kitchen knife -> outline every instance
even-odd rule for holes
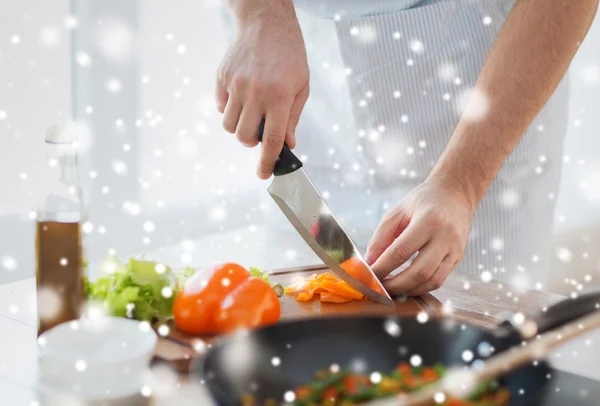
[[[292,152],[285,143],[274,168],[274,178],[268,189],[270,195],[296,230],[314,252],[335,275],[372,300],[386,305],[395,306],[395,304],[377,277],[370,268],[357,248],[334,215],[324,199],[305,172],[302,163]],[[263,141],[264,119],[259,126],[259,141]]]

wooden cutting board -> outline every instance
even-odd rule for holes
[[[435,315],[434,306],[419,298],[397,300],[395,308],[364,300],[342,304],[322,303],[317,300],[304,303],[298,302],[292,297],[285,295],[280,298],[282,310],[281,319],[288,320],[315,317],[326,315],[373,314],[385,314],[412,317],[424,311],[431,315]],[[205,337],[191,336],[177,330],[172,324],[168,336],[160,338],[154,354],[155,362],[166,362],[170,364],[180,373],[187,373],[194,362],[201,357],[217,337]],[[324,272],[327,268],[322,265],[279,270],[271,272],[269,276],[271,281],[286,286],[290,284],[294,276],[306,276],[316,272]]]

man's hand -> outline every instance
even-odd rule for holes
[[[238,33],[237,38],[227,52],[218,71],[216,98],[219,112],[224,113],[223,126],[226,131],[236,134],[238,140],[245,146],[252,147],[258,145],[258,128],[262,118],[265,118],[265,129],[262,142],[261,156],[257,171],[259,178],[267,179],[272,175],[276,161],[285,141],[290,148],[295,147],[295,130],[309,93],[309,74],[305,47],[302,35],[291,0],[246,0],[240,1],[230,0],[231,7],[237,18]]]
[[[418,255],[407,268],[394,277],[384,279],[384,286],[390,294],[406,294],[410,296],[418,296],[439,288],[462,259],[468,239],[475,205],[449,183],[436,180],[429,179],[414,189],[397,205],[385,215],[370,241],[365,258],[379,278],[383,278],[406,262],[418,251]]]

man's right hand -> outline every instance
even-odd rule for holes
[[[266,180],[272,175],[277,158],[282,149],[284,141],[292,149],[295,145],[295,131],[302,111],[309,94],[309,72],[304,42],[291,0],[230,0],[229,2],[237,21],[237,38],[229,48],[218,71],[216,91],[216,99],[219,112],[224,113],[223,126],[226,131],[236,134],[238,140],[245,146],[252,147],[258,145],[258,129],[262,118],[266,118],[260,160],[257,171],[258,177]]]

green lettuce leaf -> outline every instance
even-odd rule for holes
[[[95,281],[84,280],[84,290],[88,300],[101,304],[107,313],[113,316],[134,318],[141,321],[156,322],[164,322],[172,317],[172,308],[176,294],[176,278],[171,268],[163,264],[153,261],[131,259],[125,264],[121,263],[116,257],[110,257],[100,263],[100,270],[101,276]]]

